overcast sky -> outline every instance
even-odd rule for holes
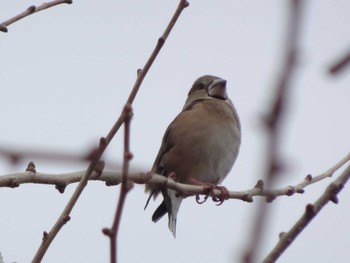
[[[14,149],[49,150],[83,154],[97,144],[100,137],[105,136],[120,113],[135,80],[137,69],[143,66],[177,6],[178,1],[151,0],[147,1],[76,1],[71,5],[62,5],[33,15],[9,26],[9,33],[0,33],[0,78],[1,92],[0,115],[0,147],[10,147]],[[223,184],[231,190],[239,191],[251,188],[263,176],[265,157],[265,132],[262,127],[261,118],[269,108],[275,80],[280,68],[285,34],[288,1],[274,0],[269,1],[193,0],[180,18],[159,56],[148,74],[134,103],[134,117],[132,123],[131,147],[134,157],[131,164],[145,171],[150,169],[157,153],[166,127],[181,110],[190,87],[195,79],[204,74],[217,75],[227,80],[228,92],[240,115],[242,124],[242,139],[241,152],[233,169]],[[332,1],[306,1],[300,47],[300,60],[288,99],[288,110],[283,122],[281,156],[288,169],[280,176],[277,187],[299,183],[309,173],[316,175],[325,171],[350,152],[350,68],[337,77],[327,75],[327,68],[350,48],[350,2],[346,0]],[[231,199],[218,208],[210,201],[198,206],[193,198],[187,198],[183,203],[178,216],[176,241],[168,230],[166,217],[154,225],[150,217],[161,200],[151,203],[146,211],[142,211],[147,198],[142,186],[136,185],[127,197],[119,238],[119,262],[171,263],[176,262],[238,262],[248,241],[257,205]],[[64,194],[59,194],[53,186],[23,185],[17,189],[0,189],[0,250],[5,262],[30,262],[40,244],[43,230],[49,231],[77,185],[70,185]],[[111,225],[120,187],[107,187],[101,182],[92,182],[87,186],[71,215],[71,221],[65,225],[48,250],[43,262],[109,262],[109,241],[100,230]],[[329,204],[296,240],[278,262],[347,262],[350,238],[350,192],[348,184],[339,196],[339,205]],[[259,259],[263,258],[277,242],[279,232],[288,230],[304,212],[305,205],[316,200],[332,180],[328,179],[307,188],[305,194],[279,198],[270,205],[271,211]],[[60,173],[87,169],[87,164],[71,164],[34,160],[38,172]],[[30,4],[41,4],[41,1],[3,1],[0,5],[0,23],[26,9]],[[121,131],[103,156],[107,161],[120,163],[122,154]],[[24,171],[29,159],[14,166],[1,156],[0,175]]]

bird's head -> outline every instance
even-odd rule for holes
[[[226,80],[222,79],[222,78],[210,75],[206,75],[197,79],[194,83],[188,94],[188,97],[185,104],[184,109],[187,109],[193,105],[193,103],[203,100],[215,100],[220,101],[228,105],[232,108],[234,108],[232,103],[227,94],[226,89]]]
[[[201,99],[207,98],[209,97],[218,99],[225,100],[227,99],[226,86],[226,80],[223,79],[218,77],[209,75],[205,75],[197,79],[194,83],[188,94],[189,98],[190,97]]]

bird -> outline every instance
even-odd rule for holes
[[[239,117],[233,104],[227,95],[226,86],[227,81],[219,77],[210,75],[205,75],[198,78],[193,84],[189,92],[184,106],[182,110],[169,125],[163,137],[161,145],[157,156],[152,167],[151,172],[168,177],[172,175],[176,182],[187,184],[195,184],[199,182],[205,184],[220,185],[230,171],[234,164],[239,152],[241,141],[241,126]],[[176,239],[176,230],[177,216],[182,200],[187,196],[181,196],[175,191],[166,187],[162,189],[156,188],[146,185],[145,191],[150,193],[149,197],[146,203],[146,208],[152,196],[156,199],[160,192],[163,196],[163,201],[155,211],[152,217],[152,221],[156,222],[168,213],[168,227]]]

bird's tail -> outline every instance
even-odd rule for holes
[[[165,197],[165,203],[167,207],[169,219],[169,221],[168,225],[169,229],[173,234],[174,238],[176,238],[176,227],[177,215],[183,198],[180,196],[176,196],[176,192],[174,190],[168,189],[167,192],[167,197]]]

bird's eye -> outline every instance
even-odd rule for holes
[[[205,88],[204,84],[200,83],[199,85],[198,83],[198,89],[200,90]]]

